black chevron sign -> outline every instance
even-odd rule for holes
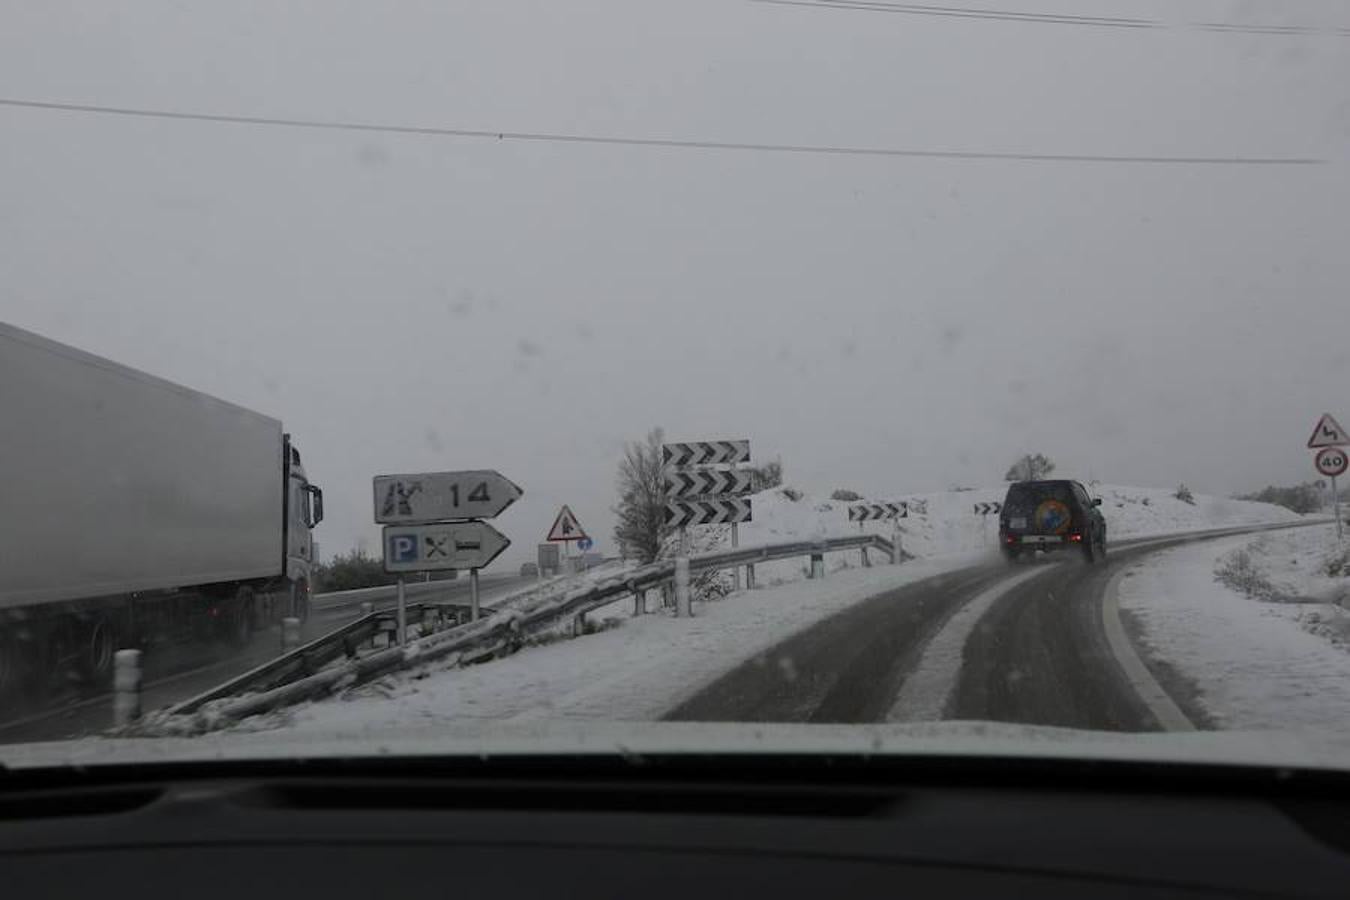
[[[668,527],[681,527],[693,525],[720,524],[744,522],[752,519],[751,501],[746,498],[732,498],[689,501],[672,500],[666,504],[665,523]]]
[[[885,519],[908,518],[908,504],[904,502],[884,502],[882,503],[871,503],[848,507],[849,521],[863,521]]]
[[[721,441],[691,442],[663,444],[663,465],[682,467],[689,466],[741,463],[750,462],[750,448],[748,440],[723,440]]]
[[[973,506],[975,514],[983,516],[991,514],[996,514],[1001,512],[1002,506],[1000,502],[990,502],[986,503],[975,503]]]
[[[683,471],[669,469],[665,473],[665,491],[668,499],[688,499],[717,496],[721,497],[742,495],[751,493],[751,477],[748,470],[726,470],[704,469]]]

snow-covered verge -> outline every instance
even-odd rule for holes
[[[379,735],[404,726],[441,726],[481,720],[654,720],[740,662],[766,650],[797,631],[865,599],[912,582],[977,562],[979,557],[951,557],[941,561],[923,561],[831,573],[826,582],[801,581],[736,595],[730,599],[701,606],[693,619],[679,619],[660,614],[626,619],[620,627],[527,649],[515,655],[454,671],[435,665],[412,670],[348,692],[340,698],[304,706],[245,725],[249,729],[285,726],[288,732],[310,735],[318,741],[338,735]]]
[[[1204,725],[1225,729],[1288,729],[1350,733],[1350,655],[1344,642],[1350,631],[1350,577],[1328,574],[1328,563],[1336,559],[1334,525],[1268,533],[1257,538],[1243,536],[1186,546],[1154,554],[1124,572],[1119,589],[1120,607],[1151,662],[1170,668],[1197,693],[1192,699],[1209,720]],[[1247,566],[1234,566],[1243,553]]]

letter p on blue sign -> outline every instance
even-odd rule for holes
[[[417,536],[408,534],[396,534],[389,537],[389,557],[391,561],[398,563],[405,563],[416,562],[418,558]]]

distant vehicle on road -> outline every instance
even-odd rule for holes
[[[523,577],[530,577],[537,576],[539,573],[537,564],[528,562],[521,565],[520,570],[520,575]]]
[[[1020,481],[1010,485],[1001,511],[999,525],[999,543],[1003,553],[1010,561],[1040,551],[1080,549],[1088,562],[1104,560],[1106,555],[1106,522],[1099,509],[1100,498],[1091,498],[1081,483],[1072,480]]]

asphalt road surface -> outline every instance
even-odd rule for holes
[[[1110,643],[1104,607],[1109,581],[1124,565],[1165,548],[1208,538],[1190,537],[1123,542],[1112,546],[1106,564],[1088,565],[1076,552],[1015,564],[991,563],[928,579],[874,597],[797,634],[733,670],[668,713],[670,720],[853,723],[947,719],[981,720],[1119,731],[1152,731],[1167,725],[1144,699]],[[1160,683],[1176,682],[1172,673],[1150,671]],[[1179,710],[1185,707],[1184,697],[1173,697]]]
[[[201,643],[155,648],[146,654],[142,700],[144,709],[151,710],[193,697],[280,655],[280,631],[275,627],[257,633],[249,644],[241,649],[220,643]],[[112,702],[106,686],[83,691],[72,685],[34,702],[29,708],[9,709],[0,715],[0,743],[68,739],[100,732],[112,726]],[[393,586],[317,595],[312,599],[311,614],[303,629],[302,640],[311,640],[360,617],[362,603],[371,602],[376,610],[394,607],[396,600]],[[454,580],[411,584],[407,587],[408,602],[469,602],[469,578],[463,577]],[[535,580],[512,575],[481,575],[480,598],[486,607],[495,598],[529,586]]]

